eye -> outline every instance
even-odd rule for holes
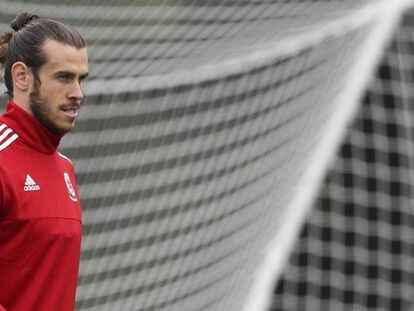
[[[79,77],[78,83],[80,84],[87,78],[88,74],[84,75],[83,75]]]
[[[60,81],[67,82],[70,80],[70,76],[68,75],[60,75],[62,76],[58,76],[58,78]]]

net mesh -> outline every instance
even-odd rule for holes
[[[85,84],[86,99],[74,133],[66,136],[60,150],[74,161],[83,205],[84,232],[77,301],[77,310],[264,310],[272,286],[290,250],[311,198],[357,104],[357,99],[368,79],[393,24],[407,1],[267,1],[263,0],[189,1],[33,1],[0,1],[0,29],[5,30],[12,19],[22,11],[31,10],[41,15],[57,18],[78,28],[88,42],[91,77]]]
[[[275,291],[271,310],[411,310],[414,306],[414,245],[412,239],[414,232],[414,111],[413,107],[414,59],[414,10],[408,10],[392,41],[362,102],[361,107],[330,170],[285,271]]]

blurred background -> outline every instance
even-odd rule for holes
[[[414,13],[412,1],[358,0],[166,0],[0,1],[0,31],[8,31],[10,22],[20,13],[26,11],[57,19],[78,29],[87,41],[91,75],[84,85],[86,97],[74,132],[66,136],[59,149],[75,163],[83,211],[83,242],[76,310],[192,310],[196,311],[317,310],[409,310],[414,298],[414,217],[414,108],[413,104],[414,56]],[[6,98],[3,94],[0,109],[4,111]]]

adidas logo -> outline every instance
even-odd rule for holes
[[[23,187],[24,191],[33,191],[40,190],[40,186],[36,184],[36,183],[31,176],[27,174],[24,189]]]

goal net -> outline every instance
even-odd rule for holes
[[[337,0],[220,0],[105,0],[76,0],[0,1],[0,30],[6,30],[10,21],[20,12],[30,10],[38,14],[58,19],[77,28],[87,40],[91,75],[84,85],[86,96],[75,131],[65,137],[60,150],[75,163],[83,210],[83,240],[76,310],[203,311],[263,311],[270,307],[278,309],[279,295],[289,300],[296,294],[278,286],[270,306],[272,291],[281,272],[283,284],[301,282],[293,277],[289,278],[293,260],[283,269],[325,174],[345,134],[347,125],[357,114],[361,97],[401,15],[412,3],[408,0]],[[408,91],[393,82],[389,85],[398,92]]]
[[[384,55],[380,65],[362,101],[357,113],[328,174],[287,265],[274,292],[271,310],[404,310],[409,311],[414,310],[414,245],[413,241],[414,231],[414,96],[413,88],[414,78],[414,9],[405,12],[404,17]]]

